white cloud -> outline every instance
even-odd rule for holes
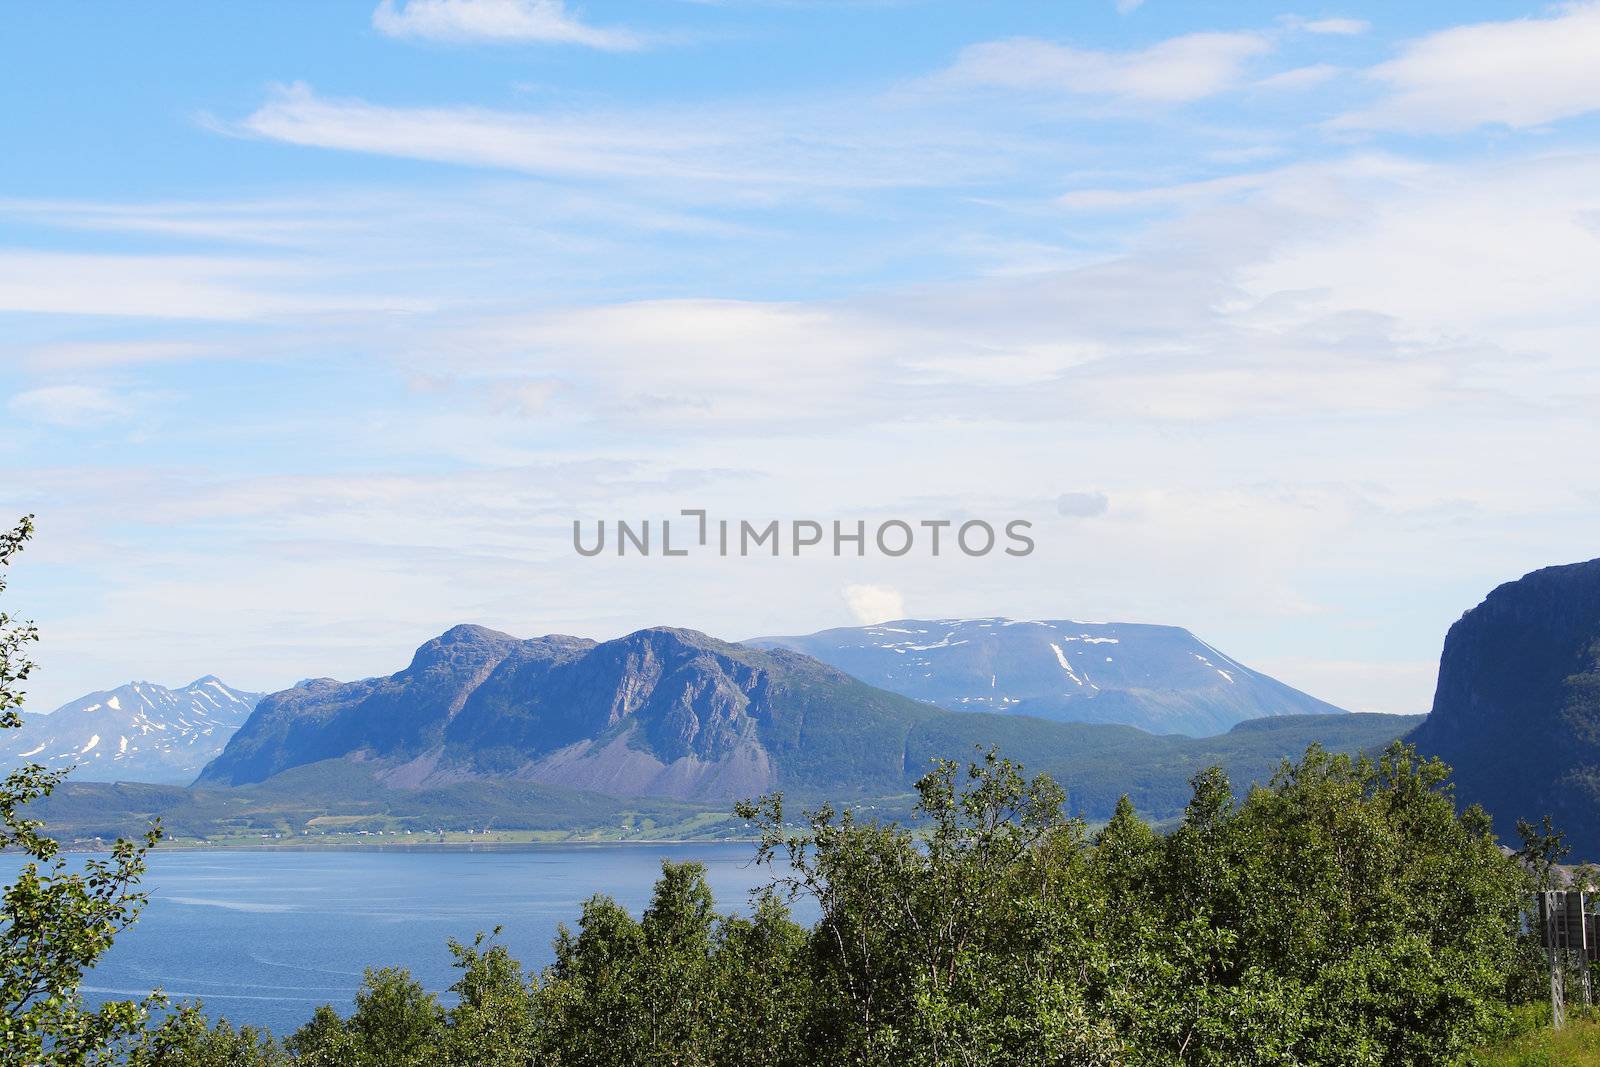
[[[1309,216],[1239,274],[1242,290],[1257,297],[1291,292],[1303,315],[1358,308],[1387,317],[1409,338],[1489,341],[1509,351],[1560,351],[1575,360],[1581,351],[1565,342],[1552,350],[1553,332],[1560,326],[1600,330],[1600,310],[1592,300],[1600,269],[1600,155],[1590,153],[1511,160],[1494,165],[1381,168],[1348,171],[1305,169],[1281,174],[1265,187],[1282,204],[1320,203],[1320,222]],[[1549,376],[1527,375],[1526,386]]]
[[[1255,86],[1260,89],[1279,91],[1298,91],[1322,85],[1342,73],[1341,67],[1329,64],[1316,64],[1284,71],[1256,82]]]
[[[850,612],[857,622],[863,625],[869,625],[906,618],[902,594],[894,589],[882,586],[865,584],[851,584],[842,589],[842,595]]]
[[[1368,22],[1360,19],[1336,17],[1306,21],[1299,24],[1300,28],[1311,33],[1327,35],[1350,36],[1364,34],[1371,28]]]
[[[214,347],[191,342],[126,340],[122,341],[68,342],[45,345],[26,351],[23,355],[23,363],[33,369],[48,371],[187,360],[201,358],[216,351]]]
[[[946,115],[882,113],[869,102],[832,110],[824,104],[733,106],[718,109],[543,112],[467,108],[394,108],[362,101],[324,99],[303,83],[278,88],[263,105],[229,130],[294,144],[508,170],[537,175],[580,176],[633,182],[657,192],[667,183],[809,184],[835,189],[949,184],[998,165],[977,149],[986,138],[975,130],[953,129]]]
[[[661,177],[719,177],[720,171],[690,162],[696,155],[729,144],[728,135],[704,128],[693,134],[650,129],[646,124],[587,116],[562,117],[467,108],[389,108],[357,100],[327,100],[319,97],[306,85],[286,86],[242,122],[242,128],[257,135],[294,144],[515,170],[530,173],[579,174],[616,177],[649,174]]]
[[[372,14],[372,25],[387,36],[457,42],[519,43],[533,42],[580,45],[603,50],[631,50],[643,47],[642,37],[624,29],[591,27],[568,12],[562,0],[403,0],[398,6],[394,0],[382,0]]]
[[[546,378],[515,378],[492,382],[485,386],[490,408],[493,412],[529,418],[545,413],[555,396],[566,388],[566,384],[558,379]]]
[[[1130,14],[1142,6],[1145,0],[1115,0],[1114,7],[1118,14],[1123,15]]]
[[[417,302],[362,295],[339,297],[308,290],[322,272],[309,264],[233,257],[93,254],[0,250],[0,310],[51,314],[216,320],[241,320],[300,313],[309,314],[352,311],[417,310]]]
[[[77,428],[111,421],[128,414],[129,406],[125,399],[104,388],[80,385],[60,385],[42,387],[20,393],[10,399],[7,406],[14,413],[23,418],[66,428]]]
[[[1385,87],[1389,94],[1369,108],[1339,117],[1334,127],[1423,132],[1458,132],[1489,124],[1520,128],[1545,124],[1600,110],[1600,3],[1562,5],[1553,16],[1459,26],[1428,35],[1408,44],[1397,58],[1371,69],[1370,76]]]
[[[1214,95],[1240,84],[1247,61],[1271,51],[1271,42],[1259,33],[1197,33],[1171,38],[1141,50],[1121,52],[1081,49],[1035,38],[1015,38],[968,46],[936,81],[944,84],[1055,92],[1092,97],[1106,97],[1146,103],[1184,103]]]
[[[887,391],[896,361],[921,353],[922,332],[845,309],[804,303],[681,299],[633,302],[440,324],[437,334],[417,339],[414,360],[427,367],[446,357],[481,373],[514,375],[539,372],[539,394],[547,398],[556,381],[572,387],[572,400],[605,417],[667,425],[772,425],[836,419],[861,412],[875,391]]]

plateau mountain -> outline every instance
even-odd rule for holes
[[[992,619],[900,620],[879,625],[831,629],[808,635],[753,639],[748,645],[801,651],[880,688],[955,710],[1023,714],[1058,721],[1133,725],[1153,733],[1201,736],[1220,733],[1241,722],[1271,715],[1340,714],[1343,710],[1245,666],[1180,627],[1121,623],[1089,623],[1066,620],[1019,621]]]

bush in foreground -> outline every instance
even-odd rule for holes
[[[992,754],[963,770],[945,761],[919,783],[921,831],[870,822],[827,808],[809,814],[805,833],[787,833],[781,796],[741,806],[763,832],[758,854],[774,874],[745,916],[719,915],[698,864],[668,864],[641,919],[600,895],[557,940],[554,963],[532,978],[490,938],[453,946],[460,975],[448,1010],[401,970],[371,971],[348,1019],[326,1007],[284,1043],[181,1012],[151,1036],[141,1064],[458,1064],[585,1067],[896,1064],[1087,1065],[1405,1065],[1461,1063],[1509,1024],[1506,977],[1517,959],[1519,912],[1529,882],[1521,865],[1501,855],[1482,812],[1455,813],[1445,768],[1397,744],[1375,762],[1312,751],[1240,800],[1219,771],[1199,775],[1182,825],[1159,835],[1125,803],[1097,835],[1064,814],[1061,789]],[[809,897],[821,916],[809,930],[791,920],[788,904]]]

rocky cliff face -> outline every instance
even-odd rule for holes
[[[1452,626],[1446,638],[1432,713],[1410,736],[1424,753],[1439,756],[1455,768],[1458,794],[1463,803],[1480,803],[1494,816],[1497,833],[1512,841],[1517,818],[1535,821],[1549,813],[1566,832],[1579,859],[1600,860],[1600,560],[1540,570],[1499,587]]]
[[[336,758],[381,762],[390,785],[435,785],[476,777],[509,777],[613,794],[722,799],[754,795],[774,786],[833,783],[838,764],[855,771],[852,787],[902,788],[903,738],[908,723],[942,712],[868,687],[803,655],[731,645],[690,630],[655,628],[603,643],[558,635],[523,641],[481,627],[459,626],[422,646],[407,668],[389,677],[349,683],[318,679],[264,699],[257,712],[199,779],[206,784],[256,783],[290,767]],[[835,751],[866,733],[871,740],[846,755]]]

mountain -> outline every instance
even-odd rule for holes
[[[322,678],[267,697],[195,783],[198,791],[266,786],[301,768],[375,782],[386,790],[434,791],[472,782],[527,783],[617,797],[653,797],[726,807],[729,801],[780,788],[792,797],[842,799],[904,795],[935,757],[967,758],[980,746],[994,745],[1032,770],[1058,774],[1076,811],[1107,814],[1121,792],[1131,792],[1163,811],[1181,809],[1190,775],[1213,762],[1235,767],[1249,778],[1270,774],[1281,756],[1298,755],[1314,740],[1345,751],[1380,747],[1415,721],[1385,716],[1285,716],[1278,731],[1241,728],[1220,738],[1157,737],[1129,726],[1050,722],[1023,715],[962,715],[868,685],[800,652],[734,645],[687,629],[654,628],[603,643],[561,635],[522,640],[479,627],[460,625],[420,647],[406,668],[388,677],[345,683]]]
[[[1025,714],[1058,721],[1127,724],[1155,733],[1218,734],[1240,722],[1265,716],[1344,713],[1340,709],[1240,664],[1180,627],[1062,620],[1021,622],[997,619],[903,620],[872,626],[830,629],[804,636],[758,638],[745,643],[762,648],[786,648],[813,656],[877,687],[951,709]]]
[[[132,682],[112,690],[93,693],[73,701],[48,714],[25,714],[22,728],[0,733],[0,767],[39,763],[55,769],[75,766],[74,779],[158,783],[189,782],[218,753],[255,707],[262,694],[239,691],[208,675],[176,690],[146,682]]]
[[[1577,859],[1600,860],[1600,559],[1589,562],[1541,569],[1497,588],[1451,627],[1445,639],[1432,713],[1410,736],[1422,752],[1439,756],[1454,767],[1458,797],[1465,803],[1480,803],[1492,814],[1498,834],[1513,842],[1518,817],[1537,823],[1547,813],[1566,834]]]
[[[389,784],[427,787],[470,778],[501,777],[613,794],[726,799],[755,795],[781,782],[788,788],[898,788],[902,778],[903,739],[911,724],[939,711],[876,689],[806,656],[729,644],[686,629],[654,628],[602,643],[562,635],[523,640],[477,626],[458,626],[420,647],[407,668],[389,677],[349,683],[321,680],[267,697],[198,781],[203,785],[256,783],[286,769],[332,758],[379,762]]]

